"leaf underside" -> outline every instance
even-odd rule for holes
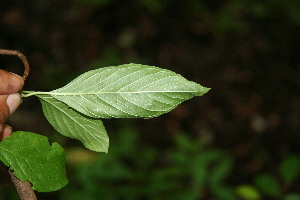
[[[194,82],[186,80],[184,77],[171,71],[155,67],[136,64],[127,64],[115,67],[106,67],[90,71],[83,74],[65,86],[51,92],[51,96],[87,116],[97,118],[148,118],[155,117],[170,111],[179,104],[195,96],[201,96],[206,93],[209,89],[202,86]]]
[[[57,100],[49,95],[38,95],[39,98],[42,104],[43,111],[47,119],[52,126],[59,132],[63,135],[71,138],[79,140],[83,143],[85,147],[91,150],[99,152],[107,152],[109,145],[109,139],[107,133],[103,124],[101,120],[97,119],[93,119],[85,116],[68,107],[67,105]]]
[[[0,160],[13,171],[16,177],[23,181],[29,180],[32,184],[34,190],[41,192],[48,192],[58,190],[65,186],[68,182],[65,171],[65,153],[63,148],[59,144],[53,143],[51,147],[48,142],[48,138],[44,136],[33,133],[20,131],[18,132],[14,132],[11,136],[6,138],[3,142],[0,143]]]
[[[182,102],[187,100],[195,96],[201,96],[210,90],[209,89],[186,79],[180,75],[168,70],[150,66],[135,64],[126,64],[115,67],[107,67],[94,70],[85,73],[78,77],[62,88],[48,92],[27,92],[28,96],[35,95],[41,100],[44,113],[47,119],[54,128],[63,135],[75,139],[79,140],[90,150],[101,152],[108,152],[109,140],[105,129],[102,122],[98,118],[148,118],[155,117],[170,111]]]

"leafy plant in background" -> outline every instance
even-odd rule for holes
[[[277,170],[280,177],[278,177],[268,172],[261,173],[256,175],[253,180],[253,185],[241,185],[236,188],[237,194],[242,198],[246,200],[258,200],[268,198],[276,199],[293,200],[300,200],[300,194],[294,192],[292,187],[296,180],[300,178],[300,155],[291,155],[282,161],[279,166]]]
[[[107,200],[114,199],[130,199],[134,200],[141,199],[166,199],[164,200],[173,199],[205,199],[209,197],[214,197],[221,200],[232,200],[236,199],[234,187],[227,185],[225,181],[232,170],[232,157],[224,151],[217,149],[207,149],[202,143],[201,139],[195,139],[188,136],[188,134],[180,133],[175,135],[172,147],[165,150],[160,150],[151,146],[144,146],[140,149],[139,137],[138,133],[133,127],[127,126],[124,128],[120,127],[120,131],[112,142],[112,147],[109,155],[104,155],[98,156],[90,162],[85,162],[78,165],[72,174],[72,181],[71,186],[61,190],[62,195],[62,199],[84,199],[88,200],[100,197]]]
[[[185,133],[174,134],[172,147],[165,150],[160,150],[149,145],[140,149],[139,136],[137,132],[134,128],[127,125],[125,129],[120,126],[120,132],[116,134],[112,143],[112,147],[109,155],[103,155],[92,158],[90,162],[83,162],[76,167],[72,174],[72,182],[70,186],[60,191],[62,195],[62,199],[84,199],[89,200],[96,199],[100,196],[104,199],[147,199],[151,200],[162,199],[187,199],[191,200],[202,199],[235,200],[235,199],[252,200],[270,199],[299,200],[300,196],[297,190],[297,181],[300,176],[300,155],[289,156],[281,162],[278,168],[279,177],[269,172],[264,171],[254,176],[252,183],[236,185],[228,183],[228,179],[235,175],[233,170],[234,162],[233,156],[224,150],[218,149],[208,149],[200,138],[192,138]],[[76,153],[69,153],[75,157]]]
[[[43,111],[50,124],[59,132],[63,135],[75,139],[80,140],[86,148],[99,152],[108,152],[109,140],[104,126],[100,118],[149,118],[156,117],[170,111],[181,103],[195,96],[201,96],[210,90],[194,82],[187,80],[181,76],[171,71],[155,67],[137,64],[127,64],[118,66],[102,68],[90,71],[83,74],[63,87],[50,92],[30,91],[22,91],[22,97],[25,98],[32,96],[38,97],[42,104]],[[49,146],[46,137],[33,133],[20,131],[14,133],[9,137],[0,143],[0,160],[14,172],[15,176],[22,181],[29,180],[36,191],[45,192],[57,190],[65,186],[68,182],[65,173],[65,154],[63,149],[59,144],[55,143]],[[10,55],[18,55],[22,60],[25,67],[24,80],[29,72],[29,65],[25,57],[20,52],[8,50],[0,50],[1,54]]]

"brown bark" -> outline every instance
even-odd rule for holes
[[[24,182],[20,180],[14,176],[14,172],[13,172],[10,170],[8,170],[9,173],[11,177],[11,179],[14,185],[17,190],[19,196],[21,200],[37,200],[37,198],[33,190],[30,182],[28,181],[24,181]]]

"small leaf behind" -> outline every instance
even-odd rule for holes
[[[300,156],[298,155],[292,155],[288,157],[281,163],[280,168],[281,175],[284,181],[289,184],[296,180],[300,175]]]
[[[170,111],[179,104],[195,96],[201,96],[210,90],[194,82],[186,80],[184,77],[171,71],[155,67],[136,64],[126,64],[115,67],[107,67],[87,72],[83,74],[65,86],[50,93],[53,97],[80,112],[88,116],[98,118],[132,118],[137,117],[148,118],[155,117]]]
[[[106,131],[101,120],[97,119],[93,119],[85,116],[77,112],[63,103],[57,100],[49,95],[38,95],[39,98],[42,104],[43,111],[45,115],[50,124],[59,132],[63,135],[71,138],[79,140],[83,143],[85,147],[91,150],[99,152],[107,152],[109,145],[109,139]]]
[[[267,174],[260,174],[255,177],[254,181],[256,186],[261,190],[263,194],[273,197],[278,197],[280,193],[280,185],[276,179],[271,175],[266,173]]]
[[[65,171],[65,154],[64,149],[57,143],[53,143],[51,147],[48,142],[48,138],[44,136],[28,132],[19,131],[21,132],[14,132],[11,136],[6,138],[3,142],[0,143],[0,160],[13,171],[16,177],[23,181],[29,180],[32,184],[34,190],[41,192],[48,192],[58,190],[65,186],[68,182]]]

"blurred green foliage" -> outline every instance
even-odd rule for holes
[[[219,199],[230,200],[235,199],[234,190],[226,184],[226,179],[232,168],[232,158],[226,153],[222,151],[214,149],[205,149],[199,139],[194,140],[186,134],[181,133],[174,137],[174,147],[161,151],[152,147],[141,147],[138,142],[140,137],[136,130],[127,127],[118,133],[118,138],[114,137],[111,142],[110,152],[106,155],[100,154],[92,163],[82,163],[75,169],[70,180],[70,186],[62,190],[63,199],[96,199],[99,197],[106,200],[113,199],[195,199],[204,198],[208,196],[214,196]]]
[[[261,196],[258,190],[252,185],[239,185],[236,189],[236,191],[237,195],[243,199],[248,200],[257,200],[261,199]]]
[[[300,200],[300,193],[294,193],[297,192],[297,186],[299,181],[300,171],[300,155],[291,155],[281,161],[279,167],[274,169],[277,171],[277,176],[272,174],[269,172],[265,172],[259,173],[253,177],[253,185],[241,185],[237,187],[237,194],[241,197],[246,200],[252,200],[269,199],[269,198],[273,199],[296,200]]]
[[[291,155],[281,162],[280,169],[280,174],[283,180],[286,184],[290,184],[296,180],[299,179],[300,175],[300,156],[298,155]]]
[[[190,199],[190,200],[215,198],[221,200],[246,199],[244,200],[277,199],[282,198],[287,200],[300,198],[300,194],[294,186],[293,182],[296,182],[300,174],[299,171],[300,156],[294,155],[283,160],[278,168],[279,177],[275,176],[268,172],[261,172],[254,176],[252,182],[237,184],[231,184],[228,178],[234,174],[233,166],[234,162],[234,158],[223,150],[217,149],[206,148],[200,138],[193,139],[186,133],[175,134],[173,144],[170,148],[161,149],[150,146],[145,146],[140,142],[140,134],[136,131],[134,127],[127,126],[119,131],[112,139],[109,154],[98,154],[94,157],[79,152],[71,154],[73,158],[84,156],[91,159],[77,158],[82,161],[70,174],[70,184],[61,191],[62,199],[80,199],[91,200],[100,197],[103,199],[141,199]]]
[[[257,186],[262,192],[268,196],[274,197],[279,197],[280,192],[280,188],[279,184],[276,179],[272,176],[268,174],[260,174],[256,176],[255,177],[254,181]]]

